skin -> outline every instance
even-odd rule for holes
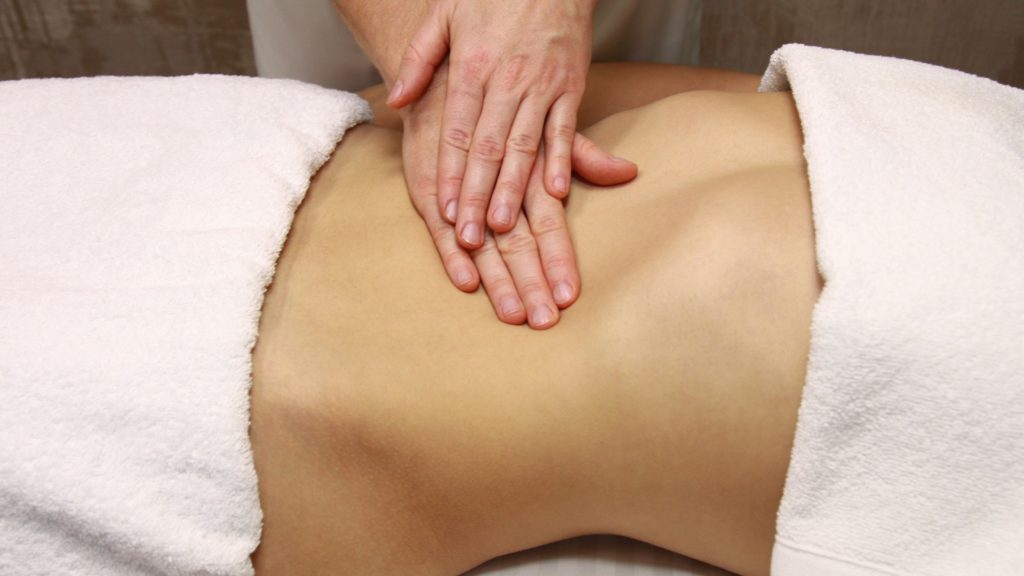
[[[499,319],[510,324],[521,324],[528,318],[521,302],[530,313],[529,323],[532,328],[547,328],[558,322],[560,308],[565,308],[577,299],[581,284],[572,243],[562,205],[544,197],[543,186],[539,178],[544,166],[542,157],[535,167],[524,208],[528,229],[520,219],[509,233],[487,234],[485,245],[472,254],[475,263],[483,272],[484,286]],[[580,112],[580,120],[586,127],[615,112],[643,105],[664,96],[698,89],[749,92],[756,90],[759,80],[756,76],[728,71],[658,64],[594,64],[587,81],[598,89],[584,100]],[[618,161],[604,153],[585,136],[579,135],[574,140],[574,164],[589,182],[605,185],[621,184],[636,176],[635,165]],[[402,117],[385,104],[386,87],[378,86],[363,91],[361,95],[369,101],[374,111],[376,124],[400,130],[404,127]],[[548,284],[551,278],[569,278],[554,284]],[[403,147],[410,141],[404,138]]]
[[[675,96],[600,120],[586,134],[614,153],[644,159],[641,175],[627,186],[599,189],[576,181],[568,212],[587,289],[556,329],[541,333],[493,322],[484,294],[467,295],[446,289],[447,279],[427,261],[432,245],[407,202],[401,174],[400,133],[371,125],[353,129],[314,180],[298,213],[266,298],[254,357],[251,436],[265,521],[262,543],[252,558],[258,574],[456,575],[499,555],[582,534],[609,533],[640,539],[742,574],[767,574],[777,513],[805,374],[811,312],[820,290],[798,118],[789,96],[698,92]],[[614,107],[596,103],[590,109],[610,114]]]
[[[449,278],[462,291],[473,292],[482,284],[491,292],[498,286],[512,286],[516,293],[505,307],[496,309],[501,321],[544,329],[558,323],[559,311],[575,303],[581,284],[578,269],[566,244],[551,252],[530,254],[528,267],[502,261],[488,237],[510,231],[517,225],[528,184],[536,179],[562,198],[570,171],[577,109],[583,93],[590,48],[590,22],[595,0],[540,0],[532,2],[437,0],[337,0],[333,3],[392,91],[391,105],[402,108],[404,172],[413,203],[430,232]],[[593,146],[586,146],[589,162],[601,162],[607,154]],[[531,274],[541,268],[550,274],[539,283]],[[480,268],[478,251],[490,265]],[[542,133],[547,133],[546,148],[541,144]],[[535,161],[546,156],[547,163]]]
[[[545,187],[559,199],[567,196],[571,171],[570,151],[576,130],[576,115],[583,96],[591,52],[592,19],[597,0],[546,0],[527,2],[441,0],[437,2],[406,50],[397,79],[389,95],[388,104],[399,108],[420,98],[439,66],[450,56],[448,91],[441,135],[438,201],[448,220],[455,224],[461,246],[471,249],[481,246],[484,220],[497,233],[511,230],[543,137],[546,151]]]

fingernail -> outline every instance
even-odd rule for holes
[[[449,222],[455,224],[457,217],[457,210],[458,204],[456,200],[451,200],[446,204],[445,211],[445,215]]]
[[[475,223],[470,222],[463,227],[462,236],[463,241],[467,244],[475,246],[480,244],[482,240],[480,227]]]
[[[567,184],[566,180],[564,176],[559,175],[554,178],[553,184],[556,192],[560,192],[563,193],[567,191]]]
[[[495,211],[493,215],[495,222],[502,224],[509,224],[511,220],[511,212],[508,206],[504,205],[500,205]]]
[[[472,276],[467,270],[461,270],[456,273],[455,281],[458,286],[468,286],[472,280]]]
[[[569,303],[573,297],[573,293],[571,285],[563,280],[557,284],[554,291],[554,300],[560,305],[565,305]]]
[[[610,156],[610,160],[615,163],[624,164],[632,164],[632,162],[623,158],[615,156]]]
[[[500,305],[501,312],[503,316],[508,317],[514,316],[520,312],[521,308],[520,304],[514,298],[505,298]]]
[[[388,96],[387,102],[390,103],[400,98],[404,90],[404,86],[402,80],[395,83]]]
[[[554,317],[553,312],[546,306],[541,305],[534,308],[531,313],[530,324],[533,326],[545,326],[551,323]]]

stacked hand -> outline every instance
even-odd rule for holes
[[[501,321],[545,329],[557,322],[560,310],[572,304],[579,295],[580,278],[561,200],[567,196],[573,168],[583,177],[597,184],[618,184],[636,177],[635,165],[608,155],[576,132],[576,119],[590,57],[592,0],[439,0],[407,49],[387,104],[403,109],[405,173],[413,203],[427,225],[450,278],[461,290],[472,291],[482,282]]]

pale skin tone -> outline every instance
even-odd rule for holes
[[[540,333],[495,322],[484,294],[467,295],[448,289],[447,278],[430,261],[431,242],[408,202],[401,173],[400,133],[368,125],[351,131],[313,182],[298,213],[264,304],[254,361],[251,434],[265,520],[262,544],[254,556],[257,574],[457,575],[493,557],[576,535],[607,532],[635,538],[744,574],[767,574],[777,509],[787,466],[806,365],[811,311],[820,291],[798,116],[789,95],[698,92],[669,97],[645,107],[608,116],[585,133],[614,154],[643,159],[640,176],[628,185],[601,189],[575,182],[567,213],[587,288],[556,329]],[[663,93],[653,88],[586,104],[585,123]]]
[[[607,155],[595,146],[579,147],[575,141],[577,112],[584,92],[591,47],[591,21],[596,0],[542,0],[512,3],[501,0],[337,0],[333,2],[390,89],[389,105],[402,109],[404,171],[413,203],[428,229],[450,279],[461,291],[474,292],[481,284],[491,293],[502,291],[502,303],[494,308],[501,321],[545,330],[558,322],[561,310],[574,304],[582,281],[568,242],[520,258],[516,263],[501,259],[489,237],[511,231],[517,226],[528,184],[536,180],[557,199],[566,197],[574,158],[597,163]]]

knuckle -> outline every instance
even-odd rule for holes
[[[524,195],[525,184],[517,179],[508,178],[500,180],[495,187],[494,191],[494,195],[501,198],[510,199],[522,198]]]
[[[490,190],[483,193],[470,193],[462,194],[460,198],[460,211],[464,205],[467,214],[472,218],[481,218],[488,205],[490,197]]]
[[[516,291],[514,283],[511,278],[503,274],[495,274],[493,278],[488,278],[487,287],[494,296],[496,300],[504,296],[512,296],[516,295]]]
[[[493,265],[489,266],[481,264],[496,257],[500,258],[500,251],[491,234],[485,234],[483,244],[478,248],[470,250],[468,253],[477,264],[479,269],[481,269],[482,279],[490,282],[494,279],[501,277],[501,270]]]
[[[460,127],[450,127],[445,129],[443,139],[445,144],[462,151],[467,152],[470,148],[472,142],[472,138],[470,132]]]
[[[453,190],[457,191],[461,190],[464,178],[462,174],[452,173],[440,175],[437,181],[439,190]]]
[[[558,84],[562,74],[560,67],[556,66],[545,66],[538,80],[538,85],[545,89],[555,86]]]
[[[409,185],[414,199],[427,198],[434,196],[430,191],[434,183],[433,178],[425,174],[417,174],[409,178]]]
[[[549,154],[547,160],[552,164],[556,166],[560,164],[563,165],[571,165],[571,154],[567,152],[556,151]]]
[[[407,48],[402,57],[401,64],[404,65],[410,65],[415,66],[424,62],[425,60],[419,47],[414,43],[410,43]]]
[[[512,89],[522,84],[531,61],[530,55],[520,54],[508,58],[504,63],[499,73],[497,80],[500,87],[507,89]]]
[[[447,264],[449,259],[456,257],[458,251],[457,247],[453,246],[450,240],[451,231],[449,226],[439,224],[430,228],[430,234],[434,243],[437,247],[443,259]]]
[[[465,80],[471,82],[479,82],[484,78],[486,70],[490,67],[492,58],[489,52],[484,49],[477,49],[467,54],[455,64],[460,76]]]
[[[449,100],[457,102],[479,102],[483,99],[480,91],[467,81],[463,81],[456,84],[449,83],[448,91],[447,95]]]
[[[562,123],[558,123],[556,124],[549,124],[547,131],[547,137],[551,139],[556,140],[572,142],[575,136],[575,128],[570,125]]]
[[[539,140],[526,133],[519,133],[511,135],[507,141],[507,148],[512,151],[526,155],[531,157],[535,157],[539,149]]]
[[[543,264],[545,269],[549,271],[556,270],[570,270],[575,268],[576,263],[570,252],[558,252],[551,254],[545,254],[543,257]]]
[[[532,235],[527,232],[514,231],[507,234],[500,236],[498,245],[499,249],[504,256],[517,256],[531,253],[536,251],[536,242]]]
[[[582,94],[585,89],[586,77],[585,73],[581,73],[576,70],[572,70],[567,73],[563,83],[565,92],[575,94]]]
[[[546,213],[535,217],[530,222],[531,231],[538,237],[546,237],[555,234],[563,233],[567,229],[563,218],[556,214],[552,213]]]
[[[544,277],[533,274],[518,279],[518,285],[524,294],[532,294],[545,293],[549,290]]]
[[[470,154],[473,158],[487,162],[494,163],[498,163],[504,158],[505,148],[499,140],[490,135],[486,135],[473,141]]]
[[[484,234],[484,240],[483,244],[479,250],[484,251],[491,253],[498,253],[497,243],[492,233],[488,231],[488,232]]]
[[[459,254],[455,252],[448,252],[443,254],[442,255],[442,259],[443,265],[445,269],[450,270],[455,269],[458,264],[461,258]]]
[[[598,148],[597,144],[585,138],[581,138],[578,146],[580,151],[584,154],[589,154],[599,149]]]

